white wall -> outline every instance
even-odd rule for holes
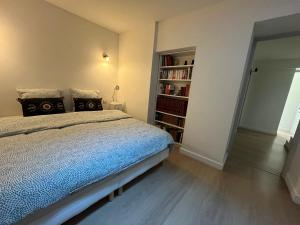
[[[125,102],[126,110],[130,115],[142,120],[147,121],[150,86],[152,63],[153,50],[154,46],[155,22],[150,24],[146,24],[138,30],[130,31],[120,34],[119,51],[119,65],[118,82],[120,86],[119,101]]]
[[[292,143],[291,144],[288,156],[286,162],[285,167],[282,174],[290,191],[291,196],[294,202],[300,204],[300,173],[299,175],[300,167],[300,125],[299,125],[296,131],[295,136]]]
[[[297,187],[297,191],[299,194],[299,198],[300,196],[300,178],[299,174],[300,168],[300,164],[298,163],[300,160],[300,145],[296,146],[298,147],[297,151],[295,152],[294,159],[292,161],[290,171],[289,173],[291,177],[294,182],[296,189]]]
[[[295,0],[282,1],[280,0],[268,0],[264,1],[256,0],[228,0],[190,13],[185,15],[177,16],[163,21],[159,23],[158,32],[157,50],[161,51],[186,47],[193,46],[197,47],[191,90],[184,135],[183,144],[195,155],[207,161],[211,161],[217,166],[223,165],[232,122],[237,101],[247,54],[251,38],[254,22],[300,12],[300,2]]]
[[[280,122],[279,126],[279,130],[284,132],[289,133],[293,136],[295,132],[297,126],[296,125],[299,121],[297,117],[297,112],[300,106],[300,72],[296,72],[294,76],[287,100],[285,104],[283,113]]]
[[[288,172],[288,178],[290,182],[291,186],[290,190],[293,196],[293,199],[296,203],[300,204],[300,177],[299,173],[300,169],[300,145],[298,145],[293,159],[291,163],[291,166]]]
[[[280,121],[291,85],[294,75],[295,70],[289,68],[288,62],[284,67],[277,66],[287,60],[262,60],[255,63],[254,67],[258,67],[258,72],[252,74],[247,93],[239,126],[245,128],[257,131],[276,135]]]
[[[15,115],[21,113],[20,107],[16,100],[16,88],[58,88],[67,89],[71,87],[100,89],[104,99],[111,100],[112,90],[117,78],[118,52],[118,34],[112,32],[65,11],[55,7],[44,1],[36,0],[16,1],[18,0],[0,0],[0,7],[0,103],[1,107],[0,112],[0,116]],[[111,61],[109,64],[104,64],[102,60],[102,53],[105,52],[110,55]],[[70,102],[67,103],[70,110]]]

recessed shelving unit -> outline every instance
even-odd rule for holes
[[[161,111],[156,110],[157,113],[159,113],[167,115],[174,116],[180,118],[185,118],[183,119],[187,118],[185,116],[181,116],[174,114],[168,113]]]
[[[159,81],[168,81],[181,82],[191,82],[191,80],[189,79],[159,79]]]
[[[160,69],[172,69],[185,68],[189,68],[194,66],[192,65],[176,65],[172,66],[160,66]]]
[[[165,96],[173,98],[187,99],[190,97],[186,96],[181,96],[177,95],[163,94],[159,94],[157,95],[164,96]]]
[[[175,125],[174,125],[170,123],[164,122],[165,121],[154,120],[158,123],[159,123],[172,127],[179,129],[185,130],[183,129],[185,128]]]
[[[182,142],[183,135],[189,98],[190,87],[192,82],[192,76],[194,64],[195,48],[183,51],[173,51],[161,53],[159,55],[159,66],[158,83],[156,95],[155,120],[154,121],[155,125],[169,132],[173,136],[175,143],[181,144]]]

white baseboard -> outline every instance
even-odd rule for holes
[[[223,161],[223,165],[222,169],[223,169],[228,157],[229,153],[229,151],[226,151]]]
[[[288,137],[292,137],[294,135],[288,132],[290,131],[282,130],[278,130],[277,133],[277,135],[280,135]]]
[[[276,136],[277,134],[277,132],[271,132],[257,129],[253,128],[246,127],[242,126],[237,127],[242,129],[251,131],[264,134],[269,135]]]
[[[296,189],[294,184],[288,173],[284,176],[284,178],[290,192],[291,197],[293,201],[297,204],[300,204],[300,195],[297,191],[297,189]]]
[[[185,147],[181,145],[180,148],[180,152],[185,155],[197,160],[208,165],[220,170],[223,170],[224,164],[216,161],[209,158],[196,153],[189,150]]]

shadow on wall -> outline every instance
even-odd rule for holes
[[[256,67],[259,67],[258,72],[252,73],[245,101],[239,126],[250,130],[276,135],[282,114],[290,88],[294,75],[294,71],[288,67],[290,61],[286,60],[271,60],[262,60],[255,62]]]

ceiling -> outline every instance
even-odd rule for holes
[[[143,26],[143,24],[166,19],[167,18],[181,14],[212,4],[222,1],[223,0],[176,0],[178,1],[170,0],[45,0],[48,2],[74,14],[84,18],[99,25],[116,32],[119,33]]]
[[[295,37],[284,38],[266,41],[259,41],[255,50],[255,60],[262,60],[283,59],[300,59],[300,36],[293,36]]]

